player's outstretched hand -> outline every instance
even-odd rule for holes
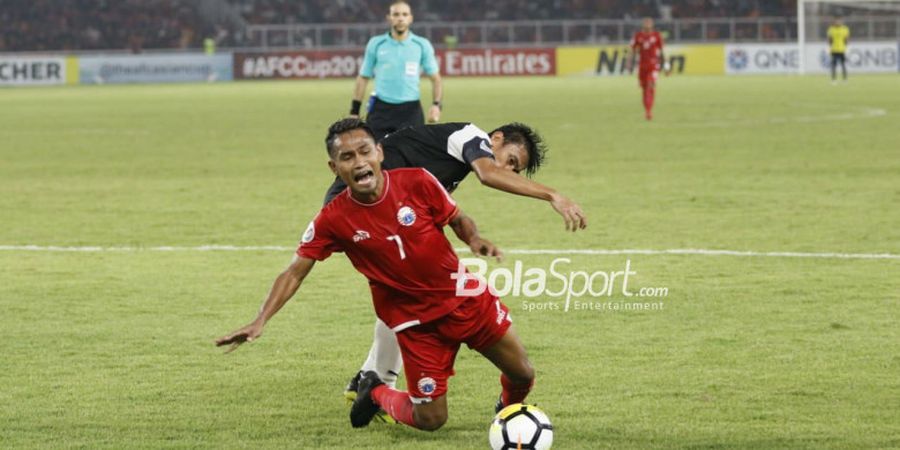
[[[498,262],[502,261],[503,255],[501,250],[488,240],[479,237],[472,240],[469,244],[471,251],[475,254],[480,256],[495,257]]]
[[[216,340],[216,346],[222,347],[220,346],[231,345],[225,353],[229,353],[237,349],[242,344],[246,342],[251,342],[261,336],[263,328],[263,325],[255,321],[254,322]]]
[[[555,194],[551,202],[552,208],[564,218],[567,231],[575,232],[579,229],[585,229],[587,226],[587,218],[579,205],[570,199],[560,194]]]
[[[428,116],[428,123],[437,123],[440,119],[441,111],[440,107],[436,105],[432,105],[429,109]]]

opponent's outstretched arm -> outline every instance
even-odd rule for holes
[[[541,184],[508,170],[499,168],[488,158],[479,158],[472,162],[473,169],[482,184],[502,191],[548,201],[556,212],[564,218],[567,230],[575,231],[587,227],[587,218],[579,205],[564,195],[549,187]]]
[[[215,341],[217,346],[231,345],[226,353],[234,350],[245,342],[251,342],[260,336],[267,321],[273,317],[296,292],[315,264],[315,260],[295,255],[291,263],[275,280],[270,291],[255,320],[249,324],[231,333],[220,338]]]

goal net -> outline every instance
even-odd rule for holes
[[[800,73],[823,73],[830,70],[830,52],[827,36],[828,27],[837,19],[849,28],[850,36],[846,54],[846,61],[849,70],[859,72],[898,72],[900,68],[900,11],[900,0],[798,0],[797,12],[799,61],[798,68]]]

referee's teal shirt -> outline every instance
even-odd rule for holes
[[[390,32],[372,37],[367,44],[363,62],[359,73],[362,77],[375,79],[375,92],[378,98],[385,102],[395,104],[420,100],[420,76],[422,72],[428,75],[432,75],[438,72],[438,67],[433,46],[427,39],[418,36],[409,31],[408,36],[402,41],[397,41],[391,37]]]

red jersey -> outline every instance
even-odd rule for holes
[[[647,32],[639,31],[634,34],[630,47],[639,52],[640,65],[642,69],[655,69],[659,67],[660,63],[660,57],[663,47],[663,40],[661,34],[657,31]]]
[[[297,251],[299,256],[323,261],[334,252],[345,252],[356,269],[368,278],[377,316],[395,331],[438,319],[456,308],[464,299],[456,295],[456,281],[450,276],[458,271],[458,257],[441,229],[459,213],[456,203],[433,175],[421,168],[405,168],[383,171],[384,185],[382,196],[375,203],[363,204],[354,199],[347,188],[323,208],[306,230]]]

